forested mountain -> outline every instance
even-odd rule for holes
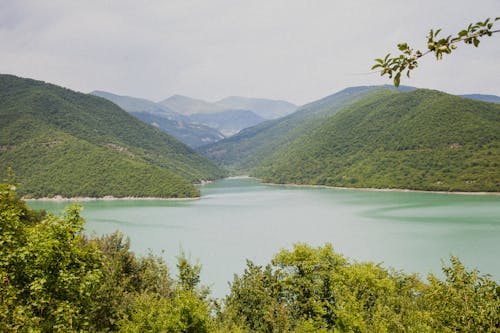
[[[22,194],[36,197],[58,195],[69,197],[76,196],[100,197],[110,195],[121,197],[126,196],[190,197],[199,195],[192,183],[224,176],[224,172],[183,144],[159,130],[138,120],[114,104],[102,98],[76,92],[44,82],[20,78],[10,75],[0,75],[0,171],[3,175],[8,167],[13,168],[21,185],[19,189]]]
[[[208,144],[214,143],[226,137],[221,132],[216,129],[206,125],[198,123],[193,123],[191,119],[187,121],[171,120],[167,117],[145,112],[129,112],[136,118],[146,123],[154,126],[171,135],[192,148],[196,148]]]
[[[237,173],[246,173],[254,167],[259,165],[261,161],[267,159],[277,150],[288,145],[291,141],[305,133],[309,132],[316,128],[328,117],[346,106],[355,102],[382,87],[372,86],[361,86],[348,88],[317,101],[302,106],[294,113],[281,118],[264,122],[256,126],[245,129],[236,135],[213,144],[199,148],[200,151],[211,159]]]
[[[113,102],[143,122],[150,124],[160,129],[193,148],[216,142],[224,138],[224,135],[214,128],[201,124],[194,124],[190,117],[176,112],[163,105],[144,99],[127,96],[122,96],[102,91],[94,91],[91,94],[105,98]]]
[[[404,92],[384,90],[375,93],[326,118],[318,127],[297,137],[287,145],[283,145],[264,161],[255,173],[265,181],[278,183],[318,184],[338,186],[455,191],[500,191],[500,105],[476,101],[431,90],[420,90]]]
[[[255,113],[265,119],[273,119],[285,116],[292,113],[297,110],[298,106],[285,101],[257,98],[250,98],[235,96],[231,96],[216,102],[215,104],[226,109],[238,109],[249,110]]]

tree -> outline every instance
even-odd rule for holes
[[[314,248],[304,244],[297,244],[291,251],[282,250],[272,259],[271,264],[264,267],[248,262],[244,274],[235,277],[220,319],[230,328],[229,322],[246,332],[497,332],[500,325],[500,286],[488,276],[480,276],[477,271],[467,271],[457,258],[451,257],[451,266],[442,268],[447,278],[443,281],[430,274],[427,283],[422,281],[416,276],[384,268],[374,263],[353,262],[334,252],[330,245]]]
[[[34,212],[16,195],[14,186],[0,183],[0,331],[5,332],[50,332],[91,331],[92,321],[93,297],[102,278],[101,269],[100,252],[91,244],[86,242],[82,231],[84,222],[77,207],[70,207],[62,218]]]
[[[494,19],[488,18],[482,22],[480,21],[474,24],[471,23],[467,28],[460,31],[455,36],[449,35],[447,37],[437,38],[442,29],[435,30],[431,29],[427,38],[427,51],[423,52],[419,50],[415,50],[409,46],[406,42],[400,43],[397,46],[400,52],[398,56],[392,58],[390,52],[383,58],[379,58],[375,59],[376,64],[372,66],[372,70],[379,69],[381,76],[387,75],[392,78],[396,87],[400,85],[401,76],[404,72],[409,79],[410,72],[418,67],[418,59],[430,53],[434,53],[437,60],[441,60],[444,54],[450,54],[457,48],[457,44],[462,43],[478,47],[480,43],[480,38],[487,36],[491,36],[495,33],[500,32],[500,30],[493,30],[493,26],[500,18],[499,16]]]
[[[129,241],[119,232],[100,237],[88,237],[83,233],[85,220],[79,215],[79,207],[73,206],[67,209],[65,216],[60,217],[31,210],[16,194],[14,185],[0,184],[0,332],[178,332],[206,332],[213,331],[214,324],[211,301],[207,299],[208,289],[199,287],[200,266],[191,264],[183,255],[179,258],[180,281],[176,282],[170,278],[169,271],[163,260],[152,255],[137,258],[129,248]]]

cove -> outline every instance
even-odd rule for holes
[[[248,258],[258,264],[265,264],[282,248],[290,248],[295,242],[307,243],[315,246],[330,242],[337,252],[356,260],[373,261],[387,267],[418,273],[424,278],[430,271],[440,275],[442,259],[447,263],[450,255],[457,255],[469,269],[476,268],[483,274],[490,273],[495,280],[500,281],[500,266],[497,261],[500,250],[500,196],[488,195],[463,195],[411,192],[385,192],[263,185],[253,178],[237,178],[218,181],[201,187],[202,198],[190,201],[131,200],[91,201],[81,203],[88,233],[104,234],[119,230],[130,237],[132,250],[141,255],[150,251],[165,258],[174,275],[175,258],[182,250],[195,261],[202,263],[202,282],[211,288],[213,296],[222,297],[228,292],[228,283],[235,273],[242,273]],[[37,209],[44,208],[52,212],[61,213],[68,202],[28,201],[30,206]]]

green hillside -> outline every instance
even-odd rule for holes
[[[381,88],[374,85],[348,88],[317,101],[303,106],[294,113],[282,118],[267,121],[250,128],[245,129],[236,135],[198,149],[203,154],[219,164],[227,168],[236,174],[247,173],[253,168],[259,165],[264,160],[268,158],[276,151],[286,146],[296,138],[315,129],[328,117],[344,107],[351,104]]]
[[[318,184],[336,186],[455,191],[500,191],[500,105],[477,101],[428,90],[418,90],[405,93],[387,90],[377,92],[331,116],[316,129],[299,137],[267,159],[254,174],[266,181],[277,183]]]
[[[17,175],[21,194],[38,197],[56,195],[101,197],[106,195],[127,196],[190,197],[199,195],[192,183],[224,176],[224,172],[183,144],[163,132],[136,119],[112,103],[102,98],[76,92],[39,81],[19,78],[9,75],[0,75],[0,172],[5,173],[7,167],[12,167]]]

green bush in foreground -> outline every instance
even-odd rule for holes
[[[14,185],[0,184],[0,331],[7,332],[373,332],[498,332],[500,328],[500,286],[488,277],[479,275],[478,271],[467,271],[457,258],[451,258],[451,266],[444,268],[445,280],[429,275],[427,283],[412,275],[386,269],[376,264],[353,262],[334,252],[330,245],[314,248],[304,244],[295,245],[293,249],[280,251],[266,267],[249,262],[243,274],[234,277],[229,294],[221,305],[208,297],[208,291],[200,286],[200,267],[189,263],[182,254],[178,261],[178,276],[175,280],[162,260],[153,256],[137,257],[129,248],[129,242],[121,233],[89,238],[83,234],[84,220],[80,217],[78,207],[70,207],[62,218],[31,210],[16,194]]]

